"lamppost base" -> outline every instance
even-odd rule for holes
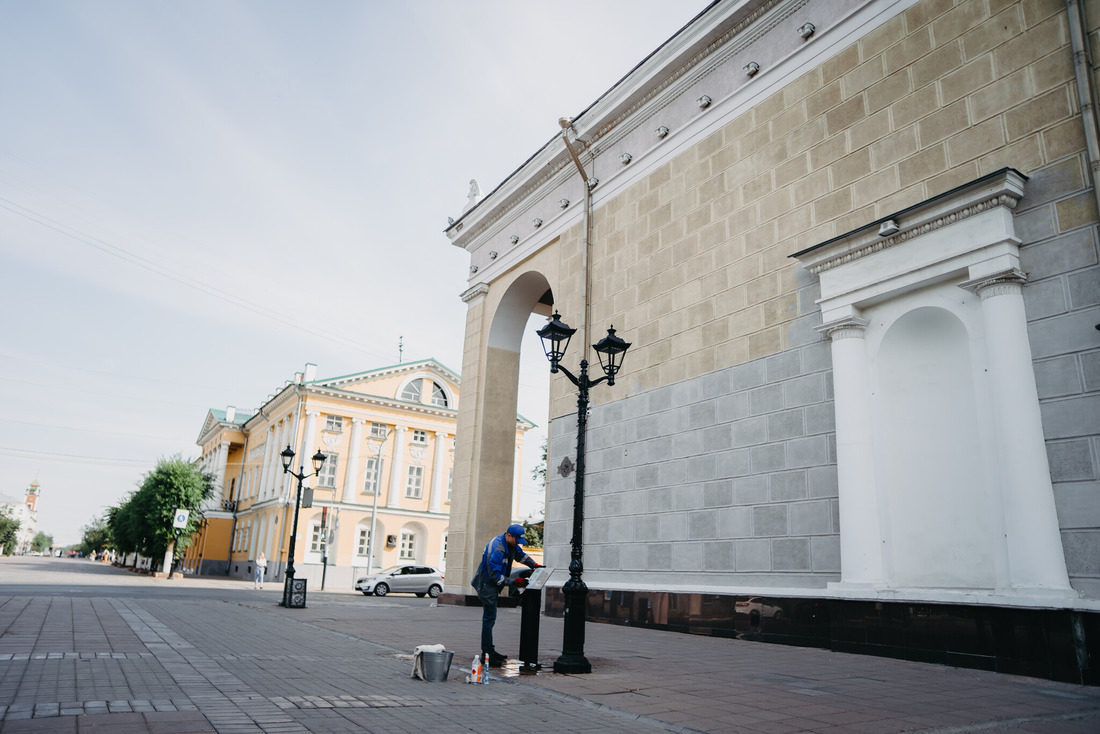
[[[300,578],[289,577],[285,579],[284,586],[283,600],[279,605],[289,608],[306,608],[307,579]]]
[[[563,653],[554,663],[554,672],[564,674],[589,674],[592,670],[591,665],[587,659],[583,654],[567,654]]]

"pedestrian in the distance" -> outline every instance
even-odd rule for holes
[[[517,561],[533,569],[541,566],[519,547],[525,543],[524,528],[518,524],[511,524],[504,533],[491,539],[485,548],[477,571],[471,581],[483,609],[481,644],[482,653],[486,655],[490,666],[499,667],[508,659],[496,651],[493,642],[493,629],[497,615],[498,595],[509,584],[513,561]],[[527,585],[526,578],[518,578],[511,582],[513,593]]]
[[[264,576],[267,563],[265,553],[261,551],[255,563],[255,569],[254,588],[262,589],[263,587]]]

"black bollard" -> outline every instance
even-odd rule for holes
[[[519,658],[523,664],[520,669],[520,673],[529,672],[535,672],[541,668],[538,659],[539,634],[542,599],[541,589],[534,589],[528,588],[521,594],[521,621]]]

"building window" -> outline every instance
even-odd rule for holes
[[[361,528],[358,533],[357,546],[357,555],[365,558],[368,554],[370,542],[370,532],[369,528]]]
[[[400,396],[402,400],[406,400],[412,402],[421,402],[421,382],[423,381],[418,379],[411,382],[403,389]]]
[[[419,429],[413,429],[412,434],[411,443],[415,444],[426,445],[427,443],[427,431]]]
[[[326,415],[325,431],[334,432],[338,433],[342,432],[343,422],[343,417],[334,415]]]
[[[423,466],[410,466],[408,469],[407,483],[405,496],[409,498],[420,499],[422,495],[423,473]]]
[[[320,522],[313,522],[310,527],[310,534],[311,538],[310,545],[310,552],[315,553],[321,553],[322,547],[322,535]]]
[[[339,455],[334,452],[326,455],[326,459],[318,475],[318,487],[334,488],[335,486],[338,461]]]
[[[441,407],[448,407],[448,402],[446,393],[440,385],[433,382],[433,392],[430,404]]]
[[[381,470],[384,459],[377,459],[369,458],[366,460],[365,477],[363,492],[365,494],[373,495],[377,492],[378,482],[381,475]]]
[[[442,539],[442,566],[446,567],[447,554],[448,534],[444,532]]]
[[[388,432],[388,426],[385,424],[372,422],[370,428],[370,438],[376,439],[385,440]]]
[[[415,534],[409,531],[402,531],[400,537],[400,542],[399,559],[405,561],[411,561],[415,560]]]

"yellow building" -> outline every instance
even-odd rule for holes
[[[284,472],[280,454],[289,445],[296,453],[293,470],[313,471],[309,459],[319,449],[328,457],[319,474],[304,483],[312,490],[312,506],[305,491],[299,515],[295,554],[296,577],[309,579],[310,588],[350,589],[365,572],[407,562],[445,568],[460,376],[432,359],[327,379],[315,379],[316,365],[309,364],[256,412],[209,410],[197,442],[202,450],[200,466],[217,477],[218,492],[205,509],[203,525],[187,551],[183,567],[190,573],[252,578],[255,560],[262,551],[268,560],[266,580],[281,582],[287,561],[298,481]],[[534,424],[518,417],[515,429],[515,461],[521,466],[523,436]],[[511,518],[518,518],[519,475],[513,485]]]

